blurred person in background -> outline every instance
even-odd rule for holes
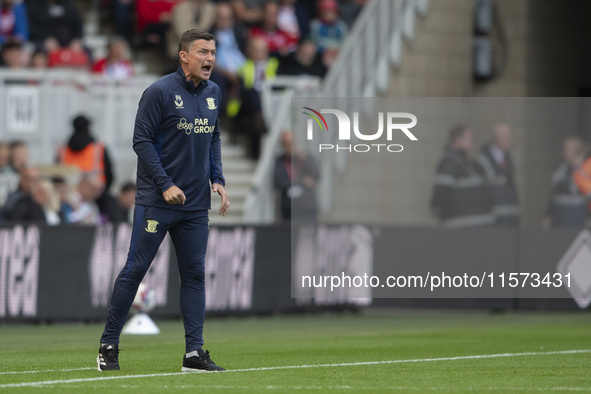
[[[57,197],[57,205],[58,203],[57,212],[62,223],[69,223],[69,216],[73,209],[71,202],[70,192],[70,188],[68,184],[64,178],[59,176],[55,176],[57,177],[52,177],[51,181]]]
[[[258,159],[260,152],[260,141],[263,135],[266,131],[262,113],[261,92],[264,81],[275,79],[279,62],[276,58],[269,56],[267,45],[264,39],[260,37],[254,37],[249,41],[247,50],[248,56],[247,60],[239,71],[239,75],[242,82],[240,97],[240,108],[237,115],[236,120],[239,130],[245,132],[249,140],[249,153],[251,158]]]
[[[90,119],[83,115],[79,115],[74,118],[72,125],[74,130],[66,145],[59,148],[57,161],[61,164],[77,166],[83,173],[92,173],[97,174],[99,178],[103,183],[103,193],[97,197],[97,203],[102,213],[106,212],[109,198],[108,194],[111,186],[114,180],[114,172],[108,149],[102,142],[96,140],[92,134],[92,124]]]
[[[339,7],[336,0],[321,0],[318,5],[319,17],[311,22],[311,36],[318,46],[318,50],[322,53],[328,50],[334,51],[338,51],[343,44],[348,30],[347,26],[339,17]]]
[[[236,116],[239,104],[240,80],[238,74],[239,70],[244,64],[246,60],[244,53],[247,41],[247,31],[243,24],[234,22],[233,12],[229,3],[222,2],[217,5],[216,10],[215,22],[211,32],[216,38],[216,60],[211,80],[219,86],[222,92],[222,101],[220,104],[220,114],[231,118]],[[230,137],[235,138],[234,133]],[[228,106],[230,102],[234,104]]]
[[[126,39],[130,44],[132,39],[134,19],[134,0],[111,0],[109,4],[111,8],[110,11],[115,24],[116,34]]]
[[[16,140],[10,143],[10,166],[15,173],[20,174],[21,171],[29,166],[29,151],[26,142],[20,140]]]
[[[38,70],[44,70],[48,68],[48,58],[46,53],[42,50],[36,50],[33,54],[31,58],[30,64],[30,68]]]
[[[506,124],[500,123],[493,126],[492,133],[492,141],[484,146],[477,160],[484,172],[492,195],[493,211],[495,218],[495,224],[498,226],[506,226],[515,227],[519,226],[520,220],[520,212],[518,200],[518,195],[515,182],[515,167],[510,152],[512,141],[512,133],[511,128]]]
[[[10,165],[10,148],[8,144],[4,142],[0,142],[0,175],[15,174],[15,172]]]
[[[3,206],[9,193],[13,191],[18,184],[19,178],[17,174],[10,165],[10,149],[8,144],[0,141],[0,207]]]
[[[339,9],[339,13],[340,17],[350,30],[352,27],[354,22],[360,13],[364,4],[368,1],[366,0],[338,0]]]
[[[78,11],[71,0],[25,0],[27,11],[30,30],[30,40],[39,48],[44,48],[47,53],[57,51],[61,48],[69,48],[76,52],[82,52],[83,25]]]
[[[296,0],[280,0],[277,19],[277,24],[278,28],[297,40],[298,40],[309,35],[310,27],[310,16],[306,7],[301,3]]]
[[[108,52],[106,57],[97,61],[93,66],[91,71],[94,73],[99,74],[117,79],[125,79],[133,77],[134,73],[134,68],[132,63],[129,58],[129,49],[127,41],[121,37],[114,37],[109,41],[108,48]]]
[[[280,61],[277,74],[282,75],[305,75],[316,76],[322,78],[326,75],[327,69],[323,63],[317,50],[315,42],[309,38],[304,38],[301,41],[295,54],[282,58]]]
[[[170,23],[172,18],[172,8],[180,0],[136,0],[135,4],[136,20],[136,31],[144,37],[146,43],[156,45],[164,44],[167,33],[170,27]]]
[[[14,70],[24,69],[24,68],[27,63],[27,58],[26,53],[23,49],[22,44],[19,42],[14,41],[4,43],[0,50],[0,67],[7,68]]]
[[[294,52],[297,47],[298,36],[293,36],[278,28],[278,4],[274,1],[266,1],[263,6],[263,18],[261,24],[251,28],[249,34],[251,38],[261,37],[266,42],[269,53],[273,56],[281,55],[285,56],[290,53]]]
[[[450,228],[488,226],[494,224],[494,218],[492,212],[492,202],[489,189],[482,168],[476,163],[470,160],[469,154],[473,146],[473,136],[471,128],[461,125],[451,129],[447,148],[438,163],[437,167],[431,204],[435,214],[442,222],[444,226]]]
[[[107,190],[112,185],[114,178],[112,165],[108,151],[104,144],[96,140],[92,134],[92,123],[90,119],[83,115],[78,115],[72,120],[73,131],[66,145],[60,147],[58,153],[57,160],[60,164],[77,166],[83,173],[96,173],[105,184]]]
[[[178,63],[178,43],[183,33],[188,30],[194,28],[203,31],[209,31],[213,26],[216,16],[216,8],[215,4],[208,0],[184,0],[175,5],[172,10],[171,26],[168,32],[167,43],[168,54],[171,59],[174,59],[175,64]]]
[[[98,175],[94,173],[83,173],[72,198],[72,210],[69,214],[67,222],[76,225],[97,225],[107,222],[102,218],[98,207],[96,201],[102,194],[104,190],[104,183]]]
[[[11,211],[7,213],[7,220],[23,222],[33,221],[47,224],[52,226],[60,224],[61,220],[56,210],[57,200],[51,182],[45,180],[41,180],[32,186],[31,194],[25,196],[19,200]]]
[[[574,174],[581,166],[584,162],[587,156],[586,147],[584,142],[580,137],[575,136],[566,138],[563,144],[562,150],[563,162],[554,172],[551,179],[551,195],[543,222],[543,228],[554,227],[583,227],[588,216],[589,212],[587,200],[575,183]]]
[[[51,181],[47,180],[41,180],[37,186],[33,190],[32,196],[34,200],[43,210],[46,223],[51,226],[59,225],[62,222],[58,213],[59,207],[59,197],[58,197]]]
[[[283,131],[281,137],[281,143],[283,154],[276,159],[274,171],[274,184],[280,196],[280,209],[282,221],[287,222],[294,220],[303,220],[314,221],[317,217],[317,203],[316,190],[319,178],[320,177],[318,168],[313,158],[298,150],[293,144],[291,131]],[[298,216],[292,216],[292,213]]]
[[[8,41],[26,42],[29,38],[29,29],[27,16],[27,12],[25,4],[16,0],[0,0],[0,46]]]
[[[135,197],[137,189],[135,182],[127,182],[122,185],[117,198],[110,197],[107,206],[105,214],[109,222],[115,223],[126,222],[131,223],[133,218],[132,217],[133,208],[135,205]]]
[[[14,209],[21,199],[31,196],[33,188],[40,180],[40,178],[38,170],[32,167],[28,167],[21,170],[19,174],[18,188],[7,196],[3,209],[3,215],[8,221],[11,218],[13,209]]]
[[[36,182],[31,183],[30,190],[27,194],[22,194],[14,204],[14,205],[5,211],[5,221],[13,221],[28,222],[30,221],[42,223],[46,223],[45,213],[41,205],[35,200],[43,197],[43,191],[39,191],[39,185],[41,181],[37,180]]]
[[[263,18],[263,13],[262,9],[264,4],[266,0],[230,0],[233,11],[237,21],[244,23],[248,25],[252,25],[261,22]]]

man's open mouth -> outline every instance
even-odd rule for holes
[[[209,72],[211,71],[212,67],[211,65],[205,65],[201,67],[202,71]]]

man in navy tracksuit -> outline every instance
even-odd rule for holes
[[[218,117],[218,106],[221,101],[221,92],[218,86],[209,80],[215,60],[215,40],[213,35],[193,29],[182,34],[179,45],[180,66],[176,72],[163,77],[146,89],[140,101],[135,123],[133,147],[138,157],[136,205],[131,243],[126,263],[115,282],[108,319],[101,340],[97,361],[99,370],[119,370],[118,355],[119,336],[138,288],[167,232],[170,233],[176,252],[181,279],[180,300],[184,323],[186,343],[186,353],[183,359],[182,371],[207,370],[224,370],[211,360],[209,353],[202,350],[205,307],[204,263],[208,237],[208,210],[210,206],[210,181],[213,191],[221,195],[222,203],[218,213],[225,216],[230,204],[224,187],[225,181],[222,172],[220,132]]]

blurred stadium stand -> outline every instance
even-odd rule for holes
[[[490,2],[475,0],[404,0],[396,1],[374,0],[367,3],[352,29],[338,58],[318,90],[305,93],[310,97],[323,97],[323,108],[331,108],[331,97],[575,97],[589,91],[584,88],[591,85],[591,57],[587,51],[581,51],[590,32],[588,17],[591,13],[591,4],[584,1],[571,2],[498,0]],[[362,155],[334,155],[334,159],[321,161],[321,177],[318,193],[322,221],[354,221],[429,226],[438,224],[428,208],[437,159],[446,143],[447,133],[453,123],[442,124],[435,140],[417,147],[412,155],[401,155],[396,166],[387,173],[377,174],[365,170]],[[573,114],[567,123],[541,133],[537,125],[531,124],[527,127],[514,127],[514,146],[512,150],[517,169],[516,177],[521,201],[525,201],[522,213],[522,226],[538,228],[549,196],[549,176],[560,161],[560,145],[568,135],[579,135],[588,141],[591,134],[585,108],[577,114]],[[367,173],[367,181],[379,186],[392,197],[381,202],[380,208],[358,203],[366,199],[366,191],[349,175],[351,170]],[[484,35],[491,42],[490,75],[485,79],[475,71],[475,41]],[[488,3],[493,14],[487,34],[475,28],[476,15],[481,3]],[[475,147],[481,147],[489,138],[493,119],[485,119],[475,126]],[[261,203],[248,219],[256,222],[267,223],[274,221],[274,213]],[[274,153],[263,152],[263,157],[276,155],[279,150],[277,133],[282,126],[273,126],[266,147]],[[254,203],[266,193],[265,189],[255,188],[248,200]],[[366,112],[368,129],[377,130],[374,112]],[[394,205],[400,209],[390,216],[379,214]],[[306,146],[304,133],[295,133],[300,146]],[[277,125],[288,112],[276,112]],[[392,193],[395,183],[413,186],[398,188]],[[263,159],[258,167],[273,165]],[[264,168],[258,168],[257,174],[265,173]],[[255,179],[256,186],[265,183]],[[376,160],[388,159],[377,155]]]

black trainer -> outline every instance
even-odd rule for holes
[[[118,344],[113,344],[101,343],[100,345],[99,352],[97,357],[98,371],[115,370],[120,370],[118,359],[119,349]]]
[[[225,369],[215,364],[210,358],[208,349],[205,353],[202,349],[197,350],[198,356],[197,354],[189,357],[185,354],[183,360],[182,372],[209,371],[224,371]]]

